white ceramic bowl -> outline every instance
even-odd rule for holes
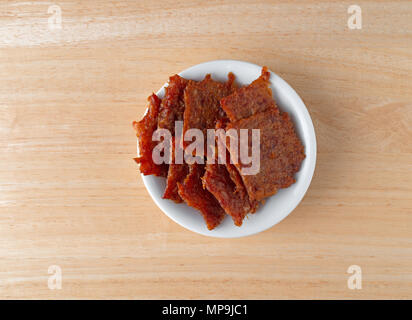
[[[316,138],[314,128],[309,114],[303,102],[296,92],[279,76],[271,72],[270,84],[277,104],[281,110],[288,112],[294,122],[296,130],[305,148],[306,157],[299,171],[295,177],[297,182],[288,188],[279,190],[277,194],[267,199],[266,203],[258,209],[255,214],[249,214],[245,219],[242,226],[238,227],[234,225],[230,216],[226,216],[223,222],[212,231],[208,230],[201,214],[196,210],[183,203],[177,204],[170,200],[161,199],[166,185],[165,179],[153,176],[142,176],[145,185],[153,200],[164,213],[174,221],[187,229],[203,235],[224,238],[232,238],[248,236],[261,232],[275,225],[291,213],[303,198],[311,182],[315,167],[316,159]],[[228,72],[234,72],[237,83],[241,85],[247,85],[260,76],[262,67],[248,62],[229,60],[217,60],[196,65],[179,73],[183,78],[201,81],[209,72],[214,80],[226,81]],[[164,95],[164,89],[167,83],[156,93],[161,99]]]

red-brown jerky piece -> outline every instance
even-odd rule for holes
[[[158,121],[158,127],[161,128],[168,129],[173,136],[175,125],[175,121],[183,120],[183,114],[185,109],[184,98],[184,91],[188,82],[189,81],[183,78],[178,75],[175,75],[171,77],[170,76],[168,85],[165,89],[165,95],[160,106]]]
[[[247,213],[255,213],[260,203],[249,198],[245,187],[242,179],[235,165],[231,163],[230,154],[227,149],[224,139],[221,138],[216,141],[219,148],[215,148],[215,156],[216,158],[215,163],[219,163],[217,158],[218,156],[218,150],[222,144],[226,156],[224,164],[229,175],[231,179],[235,186],[235,191],[234,189],[235,194],[239,194],[242,199],[245,198],[247,199],[241,201],[247,201],[249,208]],[[225,130],[226,126],[229,122],[229,118],[224,118],[217,121],[216,126],[216,130],[221,129]],[[227,213],[230,214],[226,208],[221,204]],[[219,197],[214,194],[216,198],[220,201]]]
[[[287,112],[280,113],[276,110],[270,109],[266,111],[256,114],[252,116],[227,125],[226,130],[235,129],[239,133],[239,129],[248,129],[249,133],[253,129],[260,129],[260,169],[258,173],[254,175],[243,175],[241,169],[248,166],[239,162],[235,165],[240,173],[250,199],[258,201],[263,199],[276,193],[278,189],[288,187],[295,182],[294,175],[300,168],[301,163],[305,157],[304,148],[300,140],[296,135],[293,124]],[[249,154],[251,154],[251,145],[249,142]],[[229,152],[234,151],[228,146]]]
[[[234,75],[229,73],[227,82],[223,83],[213,80],[209,74],[202,81],[198,82],[190,81],[185,90],[184,95],[185,108],[184,115],[183,134],[185,134],[188,129],[200,129],[203,133],[206,144],[207,129],[214,129],[217,120],[218,120],[226,116],[220,106],[220,100],[233,92],[235,88],[234,81]],[[185,147],[191,143],[189,142],[184,142]],[[205,154],[201,154],[197,156],[202,156]]]
[[[235,225],[241,226],[244,218],[252,209],[245,189],[239,189],[233,181],[225,165],[223,164],[207,164],[205,174],[202,179],[204,187],[211,193],[212,193],[219,202],[220,205],[224,210],[228,214],[232,217]]]
[[[243,195],[244,193],[247,197],[250,205],[250,211],[251,213],[255,213],[259,205],[259,202],[250,199],[248,195],[241,176],[240,175],[235,165],[229,162],[229,160],[230,154],[227,159],[226,168],[230,176],[236,187],[235,192]]]
[[[152,137],[153,133],[157,128],[157,124],[159,108],[161,101],[154,93],[148,98],[149,104],[148,110],[143,119],[138,122],[134,121],[133,126],[137,134],[139,142],[139,150],[140,156],[134,159],[140,166],[140,172],[145,175],[153,175],[166,177],[168,169],[168,164],[162,164],[158,165],[154,163],[152,156],[152,152],[157,143],[156,141],[152,141]]]
[[[222,99],[221,100],[221,106],[229,118],[233,122],[245,118],[250,117],[251,115],[271,109],[278,110],[275,102],[272,96],[272,92],[269,86],[270,73],[267,69],[267,66],[262,68],[261,76],[249,85],[238,89],[232,94]]]
[[[211,230],[220,224],[226,214],[219,203],[212,194],[203,188],[201,178],[204,174],[205,170],[205,166],[200,164],[194,163],[196,164],[189,165],[190,171],[183,183],[178,183],[178,192],[182,199],[190,206],[200,211],[206,223],[208,229]]]
[[[184,162],[183,164],[175,164],[175,156],[176,144],[179,140],[174,137],[172,142],[173,154],[173,158],[172,156],[173,162],[169,166],[167,178],[166,187],[163,197],[164,199],[168,199],[172,200],[177,203],[184,202],[181,198],[178,193],[177,182],[182,183],[188,174],[189,173],[189,169],[188,165]]]
[[[168,129],[174,136],[175,121],[183,120],[183,115],[185,107],[184,102],[184,91],[188,82],[189,81],[177,75],[175,75],[169,78],[169,83],[165,90],[165,95],[160,106],[158,121],[158,127],[161,128]],[[175,155],[175,140],[173,140],[173,155],[172,162],[169,166],[167,177],[167,183],[163,198],[172,200],[178,203],[182,202],[182,200],[178,193],[177,182],[182,182],[188,173],[189,171],[188,167],[186,163],[180,164],[175,164],[174,153]]]

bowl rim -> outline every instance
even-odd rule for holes
[[[307,127],[306,129],[309,135],[308,139],[301,139],[304,144],[306,157],[304,160],[309,162],[308,175],[299,178],[305,180],[303,190],[298,196],[298,200],[288,207],[284,214],[280,216],[271,223],[264,227],[247,232],[241,231],[243,227],[237,227],[239,231],[238,234],[216,234],[211,230],[196,229],[185,223],[168,212],[167,207],[163,202],[172,200],[159,198],[152,188],[149,184],[149,179],[165,179],[157,177],[141,175],[144,185],[152,199],[165,215],[182,227],[193,232],[206,236],[217,238],[238,238],[255,235],[271,228],[286,218],[302,201],[311,183],[315,171],[317,154],[317,144],[315,131],[312,120],[304,102],[293,88],[284,80],[278,75],[268,69],[271,75],[270,82],[272,87],[275,80],[288,90],[288,95],[300,105],[300,109],[295,111],[301,113]],[[238,60],[213,60],[194,65],[178,73],[179,76],[185,77],[184,74],[192,72],[192,70],[214,64],[219,64],[223,66],[232,65],[243,65],[249,67],[262,69],[262,66],[249,62]],[[159,96],[163,96],[165,87],[169,84],[166,82],[155,94]],[[308,145],[310,148],[310,157],[308,157],[307,151]],[[229,70],[232,71],[236,76],[236,70]],[[258,209],[256,214],[260,214]],[[138,151],[138,144],[137,142],[137,153]],[[271,197],[277,196],[277,193]]]

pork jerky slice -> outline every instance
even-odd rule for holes
[[[226,160],[225,164],[227,172],[228,172],[231,179],[235,185],[235,193],[238,193],[242,195],[246,195],[248,202],[250,206],[250,213],[255,213],[259,205],[259,202],[252,200],[250,200],[248,196],[242,179],[236,167],[231,162],[230,158],[230,154],[227,150],[225,143],[221,139],[217,139],[218,145],[222,144],[226,154]],[[226,130],[226,126],[230,120],[226,118],[217,121],[216,126],[216,130],[221,129]],[[215,156],[217,157],[219,151],[215,151]],[[215,163],[219,162],[215,159]]]
[[[168,85],[165,89],[165,95],[160,106],[158,121],[158,127],[161,128],[168,129],[173,136],[175,125],[175,121],[183,120],[183,116],[185,107],[184,102],[184,91],[188,82],[189,81],[183,78],[178,75],[175,75],[171,77],[170,76]]]
[[[209,192],[213,194],[226,213],[231,216],[236,226],[241,226],[244,218],[252,209],[245,189],[238,189],[236,185],[232,180],[225,164],[207,164],[205,174],[202,179],[203,181],[203,185]]]
[[[189,166],[185,162],[182,164],[175,164],[175,153],[176,143],[179,143],[179,139],[173,138],[172,144],[173,156],[173,160],[169,167],[166,184],[166,188],[164,193],[163,198],[172,200],[177,203],[183,202],[182,198],[179,196],[177,183],[183,182],[189,172]]]
[[[271,109],[278,111],[276,104],[272,96],[272,92],[269,86],[270,72],[269,73],[266,66],[262,68],[261,76],[249,85],[238,89],[232,94],[226,97],[221,100],[221,106],[229,118],[232,122],[252,116],[254,114]]]
[[[181,164],[177,164],[171,163],[169,167],[167,178],[167,183],[163,198],[172,200],[177,203],[184,202],[178,193],[178,189],[177,182],[183,182],[189,172],[189,166],[185,163]]]
[[[140,156],[134,159],[140,166],[140,170],[142,174],[146,175],[167,176],[168,166],[165,164],[155,164],[152,157],[152,152],[157,143],[157,142],[152,140],[153,133],[157,128],[157,124],[159,108],[161,101],[154,93],[148,99],[149,103],[148,110],[146,114],[142,120],[133,122],[133,126],[137,134],[139,145],[139,150]]]
[[[255,200],[251,200],[248,195],[247,191],[244,185],[242,178],[234,164],[233,164],[229,162],[227,163],[226,164],[226,168],[229,174],[231,179],[234,183],[236,187],[235,189],[235,193],[238,193],[242,195],[242,197],[246,196],[250,206],[250,213],[255,213],[259,205],[259,202]]]
[[[203,133],[206,145],[207,129],[214,129],[217,120],[218,120],[226,116],[220,106],[220,100],[224,97],[229,95],[235,90],[234,77],[233,73],[229,73],[227,82],[223,83],[213,80],[209,74],[200,82],[189,81],[184,93],[185,110],[184,115],[183,134],[185,134],[187,130],[194,128],[200,129]],[[184,147],[191,143],[190,141],[188,142],[184,142]],[[203,154],[197,156],[203,156]]]
[[[239,173],[237,168],[232,164],[227,162],[226,167],[226,168],[229,173],[232,180],[235,183],[236,187],[236,193],[241,192],[242,194],[246,194],[250,205],[250,213],[255,213],[259,206],[264,204],[265,200],[264,199],[259,201],[251,199],[248,195],[247,191],[244,184],[241,176]]]
[[[278,189],[287,187],[295,182],[294,175],[300,168],[301,163],[305,157],[304,148],[300,140],[296,135],[293,124],[287,112],[280,113],[276,110],[271,109],[227,125],[228,130],[232,128],[236,129],[239,135],[239,129],[256,129],[260,129],[260,171],[255,175],[242,175],[241,169],[248,166],[239,162],[235,165],[240,173],[250,199],[258,201],[263,199],[276,193]],[[251,154],[251,144],[249,138],[249,154]],[[228,148],[231,153],[232,151],[229,144]]]
[[[183,120],[183,115],[185,107],[184,102],[184,90],[188,82],[189,81],[177,75],[175,75],[169,78],[169,83],[165,90],[165,95],[160,106],[158,121],[158,127],[161,128],[168,129],[174,136],[175,121]],[[169,167],[167,178],[166,187],[163,198],[172,200],[177,203],[181,203],[183,201],[178,193],[177,182],[182,182],[188,173],[189,169],[186,163],[180,164],[175,164],[174,157],[173,160]],[[173,157],[175,153],[175,140],[173,140],[173,153]]]
[[[206,223],[208,229],[211,230],[220,224],[226,214],[219,203],[210,192],[203,188],[201,178],[204,174],[205,170],[205,165],[195,163],[188,166],[190,167],[189,173],[183,182],[184,183],[178,183],[178,192],[182,199],[190,206],[200,211]]]

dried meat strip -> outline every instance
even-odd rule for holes
[[[184,202],[178,193],[177,183],[182,183],[188,174],[189,172],[189,166],[185,162],[182,164],[175,164],[175,157],[176,143],[179,143],[179,139],[174,138],[172,144],[173,156],[173,160],[169,167],[166,184],[166,188],[164,193],[163,198],[172,200],[177,203]]]
[[[278,110],[275,102],[272,96],[272,92],[269,86],[270,73],[267,69],[267,66],[262,68],[261,76],[249,85],[238,89],[232,94],[221,99],[221,105],[231,122],[249,117],[257,113],[265,111],[269,109]]]
[[[140,170],[142,174],[146,175],[167,176],[168,165],[164,164],[159,165],[153,162],[152,152],[157,143],[152,138],[153,133],[157,128],[157,124],[159,109],[161,101],[154,93],[148,98],[149,104],[148,110],[143,119],[138,122],[134,121],[133,126],[137,134],[139,145],[139,150],[140,156],[134,159],[140,166]]]
[[[226,214],[219,203],[212,194],[203,188],[201,178],[204,174],[205,170],[205,166],[200,164],[194,163],[196,164],[189,165],[189,173],[183,182],[184,183],[178,183],[178,192],[182,199],[190,206],[200,211],[206,223],[208,229],[211,230],[220,224]]]
[[[165,89],[165,94],[160,107],[159,115],[158,120],[158,127],[161,128],[168,129],[174,135],[175,121],[183,120],[183,116],[185,108],[184,99],[184,91],[187,85],[188,81],[178,75],[175,75],[171,77],[170,76],[168,85]]]
[[[240,196],[243,202],[247,204],[243,207],[248,211],[245,213],[255,213],[259,205],[259,201],[251,200],[248,195],[241,176],[240,175],[237,168],[231,163],[230,154],[227,149],[224,139],[217,139],[217,143],[218,145],[222,144],[225,151],[225,161],[223,165],[225,166],[231,180],[227,182],[231,187],[231,181],[236,186],[234,190],[235,196]],[[226,129],[226,125],[230,122],[228,118],[224,118],[217,121],[216,126],[216,130],[221,129]],[[218,155],[218,151],[216,149],[215,154],[215,163],[222,163],[217,160]],[[230,208],[226,209],[221,203],[222,206],[229,215],[234,216],[230,213],[231,209]],[[218,196],[212,192],[219,201],[220,202],[219,196]],[[234,215],[240,216],[235,213]]]
[[[185,163],[183,164],[170,164],[167,179],[167,185],[164,193],[163,198],[172,200],[177,203],[184,202],[178,193],[177,183],[183,182],[189,172],[189,166]]]
[[[247,192],[242,179],[235,165],[231,163],[230,154],[227,150],[226,142],[223,140],[217,139],[218,145],[223,144],[223,148],[225,148],[226,152],[225,164],[227,172],[228,172],[232,181],[235,185],[235,193],[239,193],[247,196],[248,200],[250,207],[250,213],[255,213],[259,205],[259,201],[251,200],[247,195]],[[217,121],[216,126],[216,130],[221,129],[226,130],[226,127],[229,122],[229,118],[224,118]],[[215,151],[215,155],[217,156],[219,152]],[[218,163],[217,159],[215,163]]]
[[[190,81],[185,90],[184,95],[185,108],[184,115],[183,134],[185,134],[187,130],[195,128],[199,129],[203,132],[203,136],[207,138],[207,129],[214,129],[217,120],[225,117],[225,113],[220,106],[220,100],[224,97],[232,93],[236,89],[234,82],[235,76],[231,73],[229,73],[227,82],[223,83],[213,80],[209,74],[202,81],[198,82]],[[185,142],[184,147],[191,143],[189,142]],[[198,154],[198,156],[203,156],[204,154]]]
[[[242,119],[236,122],[227,124],[226,130],[235,129],[239,133],[239,129],[260,129],[260,171],[255,175],[241,175],[244,184],[249,195],[250,199],[258,201],[263,199],[276,193],[278,189],[287,187],[295,182],[294,175],[300,168],[302,162],[305,157],[303,145],[295,132],[293,123],[286,112],[280,113],[275,110],[271,109],[254,115],[248,118]],[[235,165],[240,173],[242,169],[248,166],[240,162]],[[233,150],[229,144],[228,148],[232,155]],[[251,145],[249,144],[249,154],[251,154]]]
[[[208,164],[206,167],[206,172],[202,179],[203,181],[203,185],[209,192],[213,194],[226,213],[231,216],[236,226],[241,226],[244,218],[252,209],[251,205],[250,205],[248,196],[245,189],[239,189],[233,181],[225,165],[221,164]]]
[[[226,164],[226,168],[229,174],[231,179],[234,183],[236,187],[235,192],[247,196],[250,206],[250,213],[255,213],[259,205],[259,201],[251,200],[248,195],[241,176],[238,171],[235,165],[231,163],[228,161]]]
[[[175,122],[183,120],[183,114],[185,109],[184,100],[184,91],[188,82],[189,81],[177,75],[175,75],[169,78],[169,83],[165,90],[165,94],[160,107],[158,122],[158,128],[168,129],[174,136]],[[169,166],[167,177],[166,188],[163,197],[165,199],[169,199],[177,203],[179,203],[183,201],[178,193],[177,182],[182,182],[188,173],[189,171],[187,163],[179,164],[175,164],[174,157],[172,162]],[[173,156],[175,153],[175,140],[173,140]]]

